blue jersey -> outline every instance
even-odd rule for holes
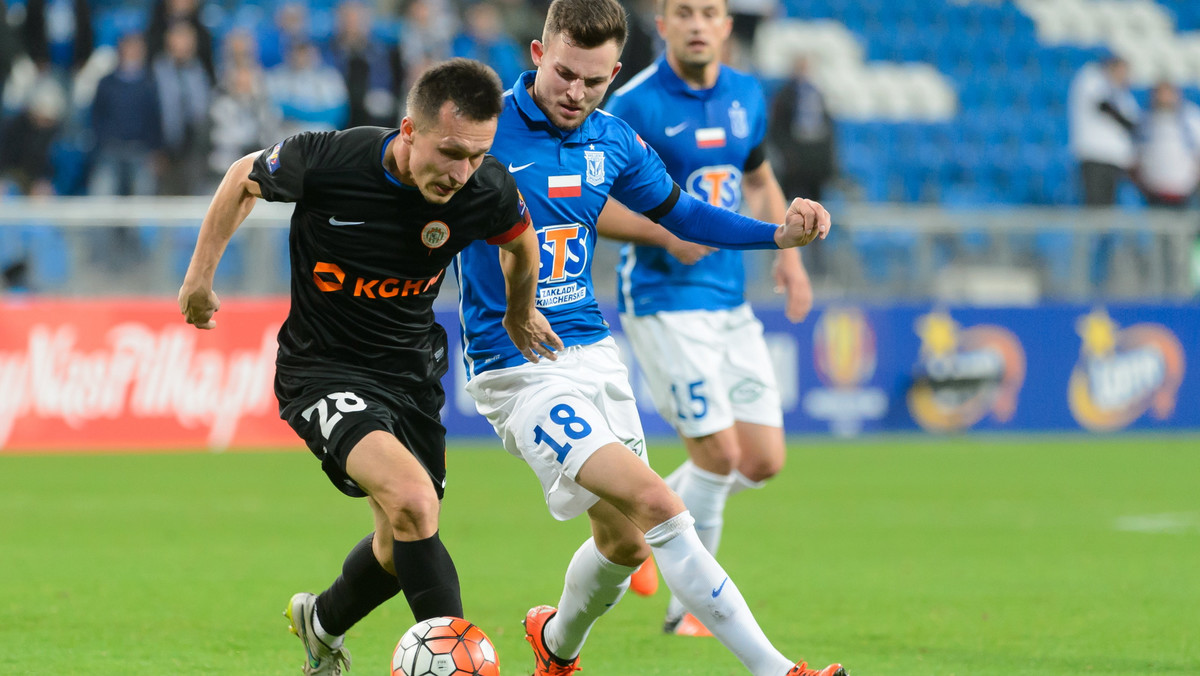
[[[523,196],[538,236],[541,255],[536,304],[566,346],[594,343],[609,335],[609,328],[601,313],[594,294],[591,267],[597,234],[596,221],[610,194],[632,210],[647,213],[666,204],[675,194],[675,185],[658,156],[622,121],[600,110],[588,116],[579,128],[565,133],[550,122],[525,88],[533,83],[535,71],[525,72],[505,97],[491,153],[509,168]],[[512,366],[525,362],[501,324],[506,307],[505,284],[496,249],[482,245],[466,247],[454,261],[460,287],[460,315],[468,377],[492,369]]]
[[[766,104],[761,87],[753,77],[722,65],[715,87],[705,90],[692,90],[671,68],[663,56],[655,63],[634,77],[626,86],[616,92],[605,108],[625,121],[660,154],[671,176],[688,193],[710,204],[735,211],[741,210],[743,172],[758,168],[764,160],[763,143],[767,127]],[[688,267],[659,247],[627,245],[622,249],[618,280],[619,310],[641,315],[674,310],[711,310],[735,307],[744,302],[744,274],[742,252],[722,249]]]

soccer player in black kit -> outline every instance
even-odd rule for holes
[[[512,176],[488,154],[502,105],[500,81],[481,63],[457,58],[428,70],[411,88],[400,129],[364,127],[338,132],[299,134],[232,164],[208,209],[179,297],[181,311],[197,328],[212,329],[219,302],[212,288],[213,275],[226,244],[259,198],[296,203],[290,231],[291,309],[280,331],[275,387],[282,417],[304,439],[335,486],[348,495],[368,498],[376,529],[355,546],[345,560],[341,575],[322,594],[296,593],[285,612],[306,647],[305,674],[340,674],[351,662],[341,639],[348,628],[402,590],[416,619],[463,615],[457,571],[438,535],[438,518],[445,477],[445,430],[438,417],[445,398],[439,379],[447,370],[446,332],[434,322],[432,306],[451,258],[475,239],[498,245],[508,293],[504,325],[515,345],[533,362],[563,346],[534,304],[539,257],[537,238]]]

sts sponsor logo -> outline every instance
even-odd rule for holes
[[[1015,412],[1018,394],[1024,382],[1026,370],[1026,359],[1022,344],[1012,332],[999,326],[979,325],[964,329],[945,312],[933,312],[918,318],[914,328],[921,341],[919,360],[914,370],[914,381],[907,396],[910,413],[917,424],[929,431],[958,431],[967,429],[978,422],[990,412],[997,421],[1008,422]]]
[[[1081,339],[1080,357],[1073,370],[1068,383],[1069,408],[1078,423],[1089,430],[1106,431],[1124,428],[1149,411],[1156,420],[1167,420],[1174,412],[1177,394],[1185,373],[1185,359],[1182,345],[1175,334],[1162,325],[1143,323],[1121,330],[1104,309],[1098,309],[1077,320],[1077,331]]]
[[[585,298],[587,294],[586,288],[575,279],[586,271],[590,253],[588,228],[579,224],[546,226],[538,231],[541,249],[537,306],[543,308],[573,303]]]
[[[831,308],[824,311],[814,327],[814,361],[818,375],[825,386],[811,389],[803,398],[803,409],[812,418],[829,421],[831,432],[841,436],[849,436],[859,433],[865,420],[880,420],[887,414],[888,398],[882,389],[868,384],[875,374],[877,363],[876,336],[864,314],[858,308]]]
[[[714,206],[736,211],[741,205],[742,172],[732,165],[720,165],[718,166],[708,166],[695,170],[685,181],[684,189],[693,196]]]

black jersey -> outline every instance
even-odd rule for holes
[[[528,214],[511,175],[490,155],[464,186],[444,205],[429,204],[415,187],[404,185],[386,171],[382,162],[388,141],[399,133],[394,129],[362,127],[338,132],[300,133],[260,153],[250,174],[267,200],[295,202],[289,241],[291,265],[291,310],[278,335],[277,370],[295,376],[366,375],[384,387],[401,387],[433,381],[444,375],[447,363],[445,331],[434,322],[432,306],[452,257],[476,239],[499,245],[515,239],[529,224]]]

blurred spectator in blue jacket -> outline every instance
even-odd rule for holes
[[[349,110],[346,86],[340,73],[323,62],[319,52],[312,43],[297,43],[292,46],[285,63],[269,70],[266,76],[266,89],[271,100],[280,108],[282,115],[281,134],[286,137],[306,130],[319,131],[342,129],[346,125]]]
[[[304,3],[292,0],[281,4],[277,7],[274,17],[274,24],[268,28],[261,30],[257,37],[260,54],[260,60],[264,68],[272,68],[282,63],[294,44],[307,42],[311,40],[308,10]]]
[[[479,60],[491,66],[497,73],[505,86],[512,84],[527,67],[531,67],[523,57],[520,49],[514,40],[504,32],[504,25],[499,11],[493,3],[485,0],[469,7],[466,11],[466,26],[455,38],[452,44],[452,56]]]
[[[196,34],[190,23],[180,21],[167,28],[165,51],[154,59],[153,69],[161,106],[163,139],[166,158],[160,184],[160,193],[168,195],[206,194],[211,190],[204,180],[206,176],[207,134],[212,88],[208,75],[197,54]]]
[[[150,57],[153,59],[167,49],[167,35],[170,28],[181,21],[189,24],[194,29],[197,56],[211,82],[215,80],[214,51],[214,43],[212,34],[200,19],[200,7],[199,0],[157,0],[154,5],[146,37]]]
[[[346,85],[349,102],[348,126],[376,125],[389,127],[398,125],[399,100],[402,92],[404,72],[400,60],[399,50],[384,44],[371,35],[371,10],[359,0],[348,0],[339,4],[337,29],[329,44],[329,59],[342,74]]]
[[[41,80],[32,93],[27,108],[0,124],[0,183],[11,182],[20,194],[44,196],[53,194],[54,167],[52,161],[52,147],[61,132],[63,115],[66,109],[66,95],[54,79]]]
[[[92,105],[92,125],[95,143],[92,172],[89,184],[89,193],[95,195],[154,195],[158,189],[155,168],[157,153],[162,146],[161,112],[156,83],[147,65],[145,41],[140,34],[131,33],[122,37],[118,44],[118,64],[116,70],[100,80]]]
[[[25,4],[25,16],[21,31],[21,37],[26,53],[39,67],[50,66],[64,75],[80,69],[93,52],[94,43],[91,8],[88,0],[28,0]]]
[[[1200,106],[1183,99],[1178,88],[1172,84],[1164,82],[1157,85],[1153,91],[1150,109],[1143,118],[1138,128],[1138,162],[1135,174],[1149,204],[1157,206],[1185,207],[1190,204],[1200,182]]]

